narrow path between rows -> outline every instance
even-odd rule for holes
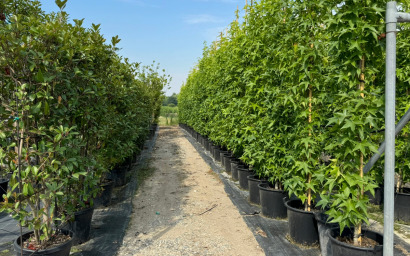
[[[150,165],[154,173],[141,186],[133,199],[133,212],[129,226],[118,254],[122,256],[133,255],[264,255],[264,253],[236,207],[229,198],[224,189],[224,185],[219,178],[204,161],[192,145],[185,137],[184,132],[177,127],[161,127],[152,156],[150,160]]]

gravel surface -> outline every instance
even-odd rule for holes
[[[142,185],[133,199],[133,212],[130,223],[122,244],[117,255],[121,256],[138,255],[264,255],[263,251],[236,208],[224,191],[224,187],[217,174],[213,172],[183,135],[182,131],[177,127],[161,127],[154,151],[151,160],[151,167],[155,169],[154,174]]]

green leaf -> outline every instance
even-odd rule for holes
[[[56,5],[58,6],[61,11],[66,7],[66,4],[68,0],[55,0]]]

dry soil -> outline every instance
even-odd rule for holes
[[[161,127],[150,162],[150,166],[154,171],[153,175],[144,182],[133,199],[133,205],[134,209],[130,224],[118,254],[121,256],[130,255],[264,255],[252,233],[248,228],[242,217],[225,192],[223,184],[218,177],[203,160],[186,138],[183,132],[177,127]]]

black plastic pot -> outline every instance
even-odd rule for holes
[[[304,206],[300,199],[291,199],[291,200],[284,202],[287,209],[288,222],[289,228],[289,234],[291,239],[297,243],[303,245],[313,245],[319,243],[319,238],[317,224],[313,212],[306,211],[302,210]]]
[[[69,256],[72,245],[73,239],[71,239],[64,243],[52,248],[43,250],[40,250],[36,252],[32,250],[24,249],[23,250],[23,256]],[[19,256],[21,255],[20,237],[18,237],[14,242],[14,250],[16,254],[14,255]],[[35,232],[32,231],[22,234],[23,242],[29,238],[29,237]],[[74,235],[72,231],[65,230],[61,230],[61,232],[65,235],[70,235],[71,238],[73,238]]]
[[[221,151],[219,147],[215,146],[213,152],[213,156],[214,160],[220,162],[220,151]]]
[[[283,198],[287,197],[287,193],[282,190],[276,190],[271,187],[268,183],[262,183],[258,185],[259,189],[260,199],[261,211],[264,216],[271,218],[282,218],[282,219],[287,217],[287,210],[283,202]]]
[[[229,162],[228,158],[231,157],[231,153],[228,151],[221,151],[220,156],[221,154],[221,164],[224,168],[226,172],[227,171],[228,173],[228,169],[226,168],[227,162]],[[230,169],[229,167],[229,171],[230,173]]]
[[[207,152],[209,149],[209,141],[207,137],[204,137],[204,147]]]
[[[238,174],[239,186],[243,189],[248,190],[249,188],[247,176],[248,178],[248,176],[253,174],[253,172],[246,168],[242,167],[238,167],[237,170],[238,170]]]
[[[83,243],[89,240],[90,237],[91,223],[94,208],[91,207],[75,213],[74,221],[69,222],[69,226],[70,230],[74,232],[75,235],[73,241],[73,245],[75,245]]]
[[[232,169],[231,167],[231,163],[233,160],[234,162],[236,158],[231,155],[230,155],[226,157],[224,162],[225,170],[229,173],[231,173]]]
[[[238,162],[231,162],[231,174],[232,180],[237,181],[238,179],[238,167],[240,167],[244,168],[244,166],[239,164]]]
[[[220,151],[220,162],[223,167],[224,165],[224,160],[225,154],[228,152],[224,151]]]
[[[222,163],[226,171],[228,171],[228,167],[227,167],[229,164],[229,173],[230,171],[230,162],[229,160],[232,156],[231,152],[228,152],[224,154]]]
[[[251,203],[259,205],[260,203],[260,199],[259,184],[263,183],[267,183],[267,181],[265,180],[260,179],[258,176],[254,175],[250,175],[248,176],[247,177],[248,181],[249,195],[249,200]]]
[[[202,145],[204,148],[205,150],[206,148],[206,146],[207,140],[205,136],[202,136]]]
[[[410,222],[410,193],[395,193],[394,212],[395,221],[396,220],[400,220],[406,222]]]
[[[229,155],[229,152],[225,151],[222,151],[220,152],[221,164],[225,169],[226,171],[225,165],[226,157],[230,156]]]
[[[230,154],[229,153],[229,151],[223,150],[221,150],[220,153],[220,161],[222,166],[224,166],[225,156],[226,155]]]
[[[110,177],[115,181],[115,185],[116,187],[125,185],[126,183],[126,174],[129,168],[128,166],[117,166],[119,167],[115,167],[111,172],[112,176]]]
[[[212,143],[212,145],[210,147],[210,153],[213,159],[215,158],[214,155],[215,153],[215,149],[218,147],[216,145]]]
[[[375,194],[374,196],[368,191],[367,190],[365,194],[369,197],[369,202],[376,205],[380,205],[383,204],[384,200],[384,189],[383,185],[378,186],[380,187],[375,188]]]
[[[336,239],[340,234],[340,229],[337,227],[332,229],[327,233],[331,242],[332,256],[383,256],[383,235],[379,233],[370,230],[362,229],[362,235],[369,238],[374,240],[380,244],[372,248],[364,248],[351,245],[340,241]],[[346,237],[353,238],[353,229],[345,228],[342,233],[341,237]]]
[[[3,202],[4,201],[3,196],[5,194],[7,194],[8,182],[10,181],[7,179],[0,179],[0,202]]]
[[[101,205],[106,206],[110,205],[111,201],[112,193],[114,186],[114,182],[113,180],[109,180],[101,185],[101,186],[103,190],[100,195],[96,198],[95,203],[96,206],[100,206]]]
[[[331,229],[337,228],[339,225],[336,223],[329,223],[328,220],[329,216],[322,212],[315,212],[314,215],[317,222],[319,237],[320,247],[321,251],[321,255],[332,256],[331,243],[329,238],[328,233]]]
[[[229,154],[229,155],[225,157],[224,166],[225,166],[225,170],[229,173],[231,173],[232,170],[231,165],[232,162],[236,162],[239,160],[235,159],[237,158],[231,155],[233,154]]]

